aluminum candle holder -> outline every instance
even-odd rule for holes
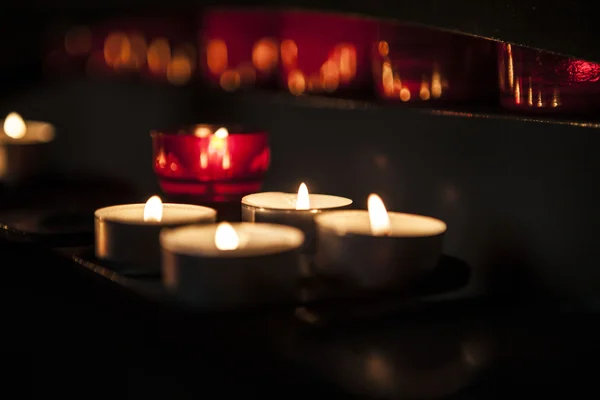
[[[265,303],[294,303],[297,299],[299,268],[299,255],[298,251],[304,240],[304,236],[300,230],[292,227],[270,224],[228,223],[200,226],[191,226],[163,231],[160,238],[163,254],[162,271],[163,281],[168,290],[183,301],[196,306],[209,308],[220,307],[240,307]]]
[[[46,122],[32,121],[24,121],[17,113],[11,113],[0,124],[1,129],[0,134],[0,183],[7,185],[14,185],[44,173],[47,166],[45,163],[49,145],[54,139],[55,134],[54,126]]]
[[[145,204],[130,204],[107,207],[96,210],[95,215],[95,253],[97,258],[150,273],[158,273],[160,269],[160,256],[159,233],[164,228],[170,228],[192,224],[211,223],[216,220],[216,211],[211,208],[193,205],[179,204],[161,204],[159,197],[153,197]]]
[[[250,222],[261,222],[281,224],[293,226],[303,230],[306,240],[303,250],[307,253],[314,253],[315,224],[314,220],[316,216],[322,213],[347,208],[352,204],[352,200],[344,197],[320,194],[309,194],[305,184],[301,184],[298,194],[275,192],[269,192],[257,193],[246,196],[242,199],[242,220]]]
[[[320,215],[315,218],[317,229],[317,252],[315,258],[316,273],[325,276],[330,276],[347,282],[351,285],[363,289],[382,289],[396,287],[408,287],[432,272],[438,263],[442,253],[443,238],[446,231],[446,224],[442,221],[431,217],[393,212],[388,213],[379,197],[373,194],[369,199],[369,210],[356,210],[334,211]]]
[[[238,200],[245,195],[259,190],[270,164],[270,150],[267,132],[257,131],[245,131],[238,127],[200,124],[186,128],[170,131],[155,131],[151,133],[153,145],[153,166],[162,190],[169,195],[180,196],[192,196],[203,202],[221,202]]]

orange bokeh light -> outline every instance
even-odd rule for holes
[[[181,85],[186,83],[190,80],[192,73],[192,67],[190,59],[185,55],[180,55],[173,58],[168,65],[167,70],[167,79],[171,84]]]
[[[209,71],[213,74],[218,75],[222,73],[227,69],[228,63],[228,52],[226,42],[220,39],[213,39],[208,42],[206,49],[207,64]]]
[[[237,90],[240,86],[241,80],[239,72],[232,70],[227,70],[221,75],[220,80],[220,84],[223,89],[227,91],[233,91]]]
[[[288,80],[288,87],[290,92],[294,95],[300,95],[305,92],[306,86],[306,79],[300,70],[295,70],[289,73]]]
[[[117,67],[127,63],[131,55],[131,46],[127,35],[121,32],[117,32],[109,34],[104,43],[104,56],[106,64],[113,67]]]
[[[298,48],[296,44],[293,40],[286,39],[282,41],[281,46],[281,56],[282,62],[287,68],[294,66],[296,62],[298,55]]]
[[[169,43],[165,38],[160,38],[153,41],[148,48],[147,53],[147,59],[148,67],[150,71],[156,74],[160,74],[166,72],[171,61],[171,52]]]
[[[278,62],[278,48],[277,44],[273,39],[267,38],[263,38],[254,45],[252,52],[252,61],[257,70],[263,73],[268,73],[276,67]]]

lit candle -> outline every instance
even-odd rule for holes
[[[24,121],[19,114],[13,112],[8,115],[1,125],[3,130],[0,133],[0,181],[9,184],[14,184],[35,176],[41,172],[45,171],[45,161],[46,147],[54,138],[54,128],[50,123],[35,121]]]
[[[269,302],[292,301],[296,298],[295,294],[299,270],[298,251],[304,240],[304,234],[296,228],[272,224],[230,223],[224,222],[217,225],[191,226],[166,230],[161,233],[160,240],[163,254],[162,271],[164,285],[178,297],[185,301],[206,307],[229,306]]]
[[[347,280],[360,287],[369,288],[396,287],[410,284],[435,268],[441,255],[444,234],[446,230],[446,224],[441,220],[425,216],[393,212],[387,212],[383,203],[379,196],[371,194],[368,201],[368,210],[355,210],[337,211],[320,215],[315,218],[317,233],[317,251],[315,262],[318,273],[335,276]]]
[[[315,216],[326,211],[337,210],[349,207],[352,203],[351,199],[337,196],[318,194],[309,194],[307,186],[302,182],[297,194],[278,192],[267,192],[251,194],[242,198],[242,220],[250,222],[267,222],[295,226],[304,232],[306,239],[306,248],[311,252],[314,244],[314,233],[315,229],[314,220]]]
[[[201,124],[169,132],[151,132],[154,152],[154,169],[162,189],[167,194],[177,196],[192,196],[202,202],[214,202],[238,200],[244,195],[259,190],[264,176],[269,167],[270,155],[267,132],[247,132],[237,127],[216,126]]]
[[[97,258],[103,260],[135,268],[141,271],[152,273],[158,273],[160,269],[160,257],[159,234],[161,229],[167,227],[175,227],[192,224],[205,224],[214,222],[216,218],[216,211],[207,207],[183,204],[163,204],[159,196],[153,196],[144,204],[129,204],[112,206],[95,210],[95,250]]]

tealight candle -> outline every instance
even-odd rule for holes
[[[0,181],[9,184],[15,184],[39,174],[39,172],[44,170],[45,148],[54,138],[54,127],[50,123],[35,121],[24,121],[19,114],[13,112],[8,115],[1,125],[3,130],[0,133]]]
[[[440,258],[446,225],[443,221],[430,217],[418,215],[393,212],[388,212],[379,196],[372,194],[368,202],[368,210],[355,210],[337,211],[320,215],[315,218],[317,233],[317,252],[315,259],[317,273],[333,276],[346,280],[361,288],[369,289],[409,285],[435,268]]]
[[[183,204],[163,204],[159,196],[153,196],[144,204],[133,204],[119,205],[102,208],[95,211],[95,253],[97,258],[103,260],[119,264],[132,266],[141,271],[158,273],[160,269],[160,255],[159,234],[161,229],[167,227],[175,227],[192,224],[205,224],[214,222],[216,218],[216,210],[207,207]]]
[[[292,301],[296,298],[295,294],[299,268],[298,251],[304,240],[304,235],[300,230],[288,226],[268,224],[233,223],[223,222],[217,225],[191,226],[166,230],[161,233],[160,240],[163,254],[162,271],[164,285],[178,297],[187,302],[206,307],[243,305],[269,302]]]
[[[297,194],[278,192],[267,192],[251,194],[242,198],[242,220],[250,222],[262,222],[275,223],[294,226],[302,230],[306,238],[306,249],[313,250],[315,226],[314,219],[315,215],[328,211],[349,207],[352,203],[351,199],[337,196],[318,194],[309,194],[307,186],[302,182]]]

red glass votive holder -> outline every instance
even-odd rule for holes
[[[502,105],[507,108],[534,112],[549,113],[578,113],[600,109],[600,64],[538,51],[503,43],[498,45],[498,60],[499,84]]]
[[[288,12],[282,14],[281,31],[281,85],[295,95],[306,93],[334,93],[368,90],[371,84],[370,50],[376,37],[377,25],[374,21],[359,18],[322,13],[304,12]]]
[[[182,85],[193,79],[197,66],[197,51],[193,36],[193,28],[192,19],[177,17],[140,17],[113,20],[101,25],[71,27],[64,35],[64,43],[52,52],[50,61],[59,69],[64,69],[69,63],[82,66],[86,73],[93,76],[139,76],[154,80],[165,81],[177,85]]]
[[[264,85],[274,82],[279,61],[279,47],[277,39],[277,14],[273,12],[248,10],[213,9],[204,14],[200,39],[202,51],[200,62],[204,75],[208,82],[220,87],[227,91],[233,91],[243,87],[248,87]]]
[[[196,125],[188,128],[172,131],[155,131],[151,133],[153,145],[153,167],[162,190],[168,195],[193,197],[205,202],[222,202],[238,199],[247,194],[259,191],[270,164],[270,150],[267,132],[248,132],[235,127],[204,125]]]
[[[488,96],[493,97],[496,92],[494,68],[496,61],[494,44],[488,40],[415,26],[384,24],[380,26],[378,42],[373,46],[373,72],[377,93],[382,99],[406,102],[446,101],[460,101],[480,98]]]

